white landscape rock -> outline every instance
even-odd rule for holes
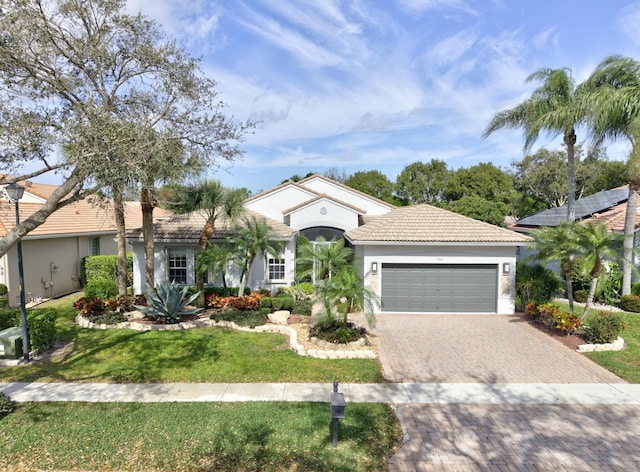
[[[268,317],[269,321],[272,323],[280,325],[287,325],[287,321],[290,315],[290,312],[286,310],[280,310],[269,314]]]
[[[583,352],[606,351],[618,351],[624,349],[624,342],[623,338],[619,337],[616,340],[610,343],[596,344],[587,344],[579,345],[577,349],[578,352]]]

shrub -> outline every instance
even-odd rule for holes
[[[631,294],[629,295],[625,295],[621,297],[619,304],[620,308],[626,311],[636,313],[640,313],[640,295]]]
[[[116,280],[112,278],[111,279],[103,278],[94,278],[85,285],[84,292],[86,297],[93,297],[103,299],[103,300],[115,297],[118,295],[118,286]]]
[[[558,306],[554,304],[550,303],[539,305],[537,307],[535,320],[550,327],[555,327],[555,321],[560,311]]]
[[[274,311],[283,310],[292,310],[293,306],[294,300],[293,298],[277,297],[279,298],[272,298],[272,307]]]
[[[199,292],[187,297],[188,287],[181,287],[172,281],[170,284],[162,284],[156,287],[155,292],[149,292],[146,296],[148,306],[136,305],[135,307],[142,312],[147,314],[153,319],[160,318],[165,324],[178,323],[182,316],[194,314],[200,312],[202,308],[186,309],[187,306],[192,303],[198,298]]]
[[[588,318],[585,328],[585,334],[588,343],[607,343],[615,340],[626,327],[621,315],[612,313],[612,312],[601,311],[596,315]]]
[[[295,300],[293,304],[292,311],[294,313],[300,315],[310,316],[312,312],[312,307],[313,303],[311,299],[307,300]]]
[[[268,313],[262,313],[258,311],[251,310],[247,311],[242,311],[225,310],[217,312],[210,315],[210,319],[217,321],[226,321],[233,322],[240,326],[246,326],[252,328],[266,324],[268,317]]]
[[[296,299],[294,300],[305,299],[310,299],[312,295],[313,291],[313,285],[310,283],[303,283],[299,284],[286,287],[281,287],[278,289],[277,296],[280,297],[288,297]]]
[[[338,344],[356,341],[361,338],[366,334],[366,328],[359,327],[350,322],[345,323],[340,320],[333,319],[320,321],[310,328],[309,337],[316,337],[325,341]]]
[[[0,310],[0,331],[8,328],[17,326],[21,317],[21,311],[18,307],[17,309],[6,309]]]
[[[7,295],[8,291],[8,289],[7,285],[0,283],[0,296],[4,296]]]
[[[559,311],[555,316],[555,328],[560,331],[567,336],[575,332],[582,324],[582,318],[578,315],[563,311]]]
[[[529,303],[541,304],[549,302],[557,293],[561,286],[561,282],[554,272],[538,264],[534,265],[519,262],[516,266],[516,297],[519,302],[518,310],[523,310],[525,306]]]
[[[137,296],[135,297],[131,295],[120,295],[122,296],[112,297],[104,301],[104,306],[107,311],[124,313],[125,312],[132,311],[135,309],[135,305],[146,305],[146,298],[142,295]]]
[[[637,295],[640,296],[640,282],[633,282],[631,285],[631,292],[633,295]]]
[[[272,307],[272,300],[274,300],[270,297],[263,297],[260,301],[260,308],[266,308],[270,310]]]
[[[83,275],[86,285],[97,279],[108,279],[117,281],[118,269],[118,255],[99,255],[85,257],[83,261]],[[127,273],[130,274],[133,270],[133,257],[132,253],[127,253]]]
[[[83,297],[74,302],[73,307],[79,310],[80,314],[90,319],[95,316],[103,314],[105,310],[104,302],[100,299],[95,297]]]
[[[587,301],[588,295],[588,291],[586,290],[580,289],[582,290],[578,290],[574,291],[574,301],[581,303],[585,303]]]
[[[14,411],[15,411],[15,403],[8,395],[3,392],[0,392],[0,420],[8,415]]]
[[[109,312],[103,314],[92,317],[91,320],[92,322],[97,324],[114,325],[123,322],[127,321],[126,317],[123,313],[117,312]]]
[[[27,321],[30,350],[36,353],[40,353],[52,346],[56,338],[56,327],[57,311],[53,308],[46,308],[44,309],[37,309],[29,310],[27,314]],[[17,325],[22,326],[21,319]]]
[[[622,282],[622,277],[623,275],[617,263],[613,262],[606,262],[606,270],[602,270],[602,274],[605,278],[604,286],[600,294],[599,293],[597,298],[599,302],[611,305],[614,305],[619,302],[621,294]]]

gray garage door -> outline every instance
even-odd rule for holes
[[[498,265],[490,264],[479,265],[429,264],[402,264],[382,263],[382,310],[386,312],[436,312],[459,313],[495,313],[497,308],[497,277]]]

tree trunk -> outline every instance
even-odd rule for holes
[[[565,283],[567,294],[568,301],[569,305],[569,309],[571,314],[574,314],[574,305],[573,290],[571,276],[571,272],[569,271],[570,272],[565,272]]]
[[[205,224],[200,236],[198,244],[198,252],[196,256],[205,251],[209,240],[213,236],[215,229],[214,220],[213,222],[210,218]],[[206,303],[204,288],[204,274],[196,270],[196,289],[199,293],[197,301],[197,306],[200,308],[204,308]]]
[[[576,135],[573,127],[569,132],[565,133],[564,142],[567,147],[568,182],[567,207],[567,221],[572,222],[575,220],[575,151]]]
[[[629,187],[629,193],[625,218],[623,248],[623,262],[622,295],[629,295],[631,292],[631,286],[632,272],[634,265],[634,243],[635,227],[636,213],[638,194],[638,188],[630,182]]]
[[[117,188],[113,188],[114,213],[117,230],[118,271],[117,276],[118,288],[118,292],[121,296],[127,294],[127,272],[125,223],[124,204],[121,191]]]
[[[142,216],[142,232],[144,245],[145,259],[145,284],[147,290],[153,290],[155,285],[154,280],[154,246],[153,219],[154,203],[151,189],[147,187],[143,187],[141,191],[141,197],[140,197]]]
[[[598,280],[598,276],[592,278],[591,284],[589,292],[585,306],[584,311],[581,317],[583,319],[586,317],[593,301],[595,294]]]

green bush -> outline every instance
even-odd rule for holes
[[[296,299],[310,299],[313,292],[313,284],[306,282],[286,287],[280,287],[277,292],[277,297],[288,297]]]
[[[640,296],[640,282],[633,282],[631,285],[631,292],[633,295],[637,295]]]
[[[126,317],[123,313],[117,312],[109,312],[91,317],[91,321],[97,324],[114,325],[123,322],[127,321]]]
[[[563,311],[559,311],[555,317],[555,329],[560,331],[567,336],[575,332],[582,324],[582,318],[578,315]]]
[[[616,313],[601,311],[596,315],[588,318],[585,324],[585,334],[588,343],[606,343],[614,341],[626,327],[621,315]]]
[[[617,304],[619,301],[621,296],[622,280],[623,275],[617,263],[613,262],[606,263],[606,270],[602,271],[601,276],[605,277],[604,286],[601,291],[597,295],[597,301],[604,304],[613,305]]]
[[[99,255],[97,256],[89,256],[84,258],[82,267],[83,277],[86,285],[90,284],[93,280],[100,279],[109,279],[117,281],[118,271],[118,255]],[[127,273],[130,274],[133,272],[133,257],[132,253],[127,253],[126,257],[127,261]]]
[[[221,310],[210,315],[210,319],[217,321],[226,321],[233,322],[240,326],[244,326],[252,328],[266,324],[268,319],[268,314],[260,311],[249,310],[245,311],[227,310]]]
[[[519,261],[516,266],[516,297],[519,304],[516,309],[523,311],[528,303],[533,303],[537,305],[549,302],[557,293],[561,286],[561,282],[553,271],[538,264],[534,265],[530,265]]]
[[[640,313],[640,295],[631,294],[622,296],[619,303],[619,307],[625,311],[636,313]]]
[[[3,392],[0,392],[0,420],[8,415],[14,411],[15,411],[15,403],[8,395]]]
[[[272,304],[272,297],[264,297],[260,299],[260,306],[261,310],[263,308],[269,309],[269,313],[270,312],[273,305]]]
[[[18,307],[17,309],[6,309],[0,310],[0,331],[8,328],[17,326],[21,317],[21,311]]]
[[[300,315],[310,316],[312,312],[312,307],[313,303],[312,300],[295,300],[293,304],[292,313]]]
[[[94,278],[86,284],[84,288],[85,296],[91,298],[98,298],[104,300],[118,296],[118,287],[116,279],[112,278]]]
[[[363,337],[366,333],[366,329],[361,327],[356,326],[350,322],[345,323],[340,320],[327,320],[329,319],[318,322],[310,328],[309,337],[316,337],[325,341],[338,344],[356,341]]]
[[[588,291],[586,290],[581,290],[574,291],[574,301],[581,303],[585,303],[587,301],[588,295]]]
[[[261,315],[265,316],[269,317],[267,316],[271,313],[271,309],[267,307],[262,307],[258,310]]]
[[[7,285],[3,284],[0,283],[0,296],[4,296],[7,295],[8,291],[8,289]]]
[[[223,297],[230,296],[237,297],[238,295],[239,287],[227,287],[227,288],[220,286],[213,286],[211,287],[205,287],[205,296],[210,294],[214,294]],[[252,292],[250,288],[246,287],[244,291],[246,296]],[[190,287],[190,293],[195,293],[196,289],[195,287]]]
[[[57,311],[53,308],[47,308],[43,309],[37,309],[29,310],[27,314],[27,321],[30,350],[37,354],[41,353],[48,348],[52,346],[56,338],[56,327]],[[18,326],[22,326],[21,319],[19,319]]]

